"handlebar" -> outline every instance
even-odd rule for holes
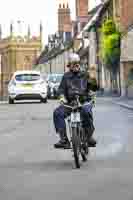
[[[77,106],[72,106],[65,104],[63,104],[63,106],[71,109],[72,110],[74,110],[82,108],[83,106],[84,105],[93,105],[94,103],[94,101],[92,100],[88,102],[87,102],[84,104],[82,106],[82,104],[79,103]]]
[[[95,97],[96,99],[96,94],[97,93],[93,92],[90,91],[89,95],[91,98],[91,99],[88,103],[88,100],[85,104],[81,104],[79,98],[80,100],[80,96],[84,96],[85,94],[84,95],[82,91],[82,93],[78,91],[74,91],[74,94],[75,98],[73,100],[73,104],[75,105],[70,105],[72,106],[65,104],[62,100],[62,104],[66,107],[72,109],[72,110],[80,108],[84,105],[88,105],[92,104],[94,108],[96,100]]]
[[[75,91],[71,94],[73,94],[73,96],[78,96],[78,97],[82,96],[86,96],[87,95],[86,92]]]

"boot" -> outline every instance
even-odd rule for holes
[[[91,130],[89,129],[91,128],[85,128],[85,133],[87,134],[88,146],[89,147],[96,147],[97,142],[96,141],[93,137],[92,135],[93,135],[95,129]]]
[[[96,141],[93,137],[90,137],[88,143],[88,147],[96,147],[97,142]]]
[[[54,145],[55,148],[59,148],[70,149],[70,143],[67,137],[66,131],[64,130],[60,130],[59,132],[60,140],[55,144]]]

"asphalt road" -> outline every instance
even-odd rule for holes
[[[90,199],[95,200],[133,200],[133,122],[133,111],[127,110],[109,102],[101,98],[98,100],[97,105],[94,111],[96,131],[95,132],[95,136],[98,141],[97,149],[91,149],[90,152],[87,163],[82,163],[81,168],[77,170],[74,168],[74,164],[71,150],[54,150],[53,145],[58,139],[54,131],[52,120],[52,111],[57,106],[57,102],[53,101],[49,101],[47,104],[33,103],[18,103],[14,105],[2,104],[0,106],[0,200],[51,200],[55,199],[60,200],[86,200]]]

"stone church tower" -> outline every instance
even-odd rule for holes
[[[7,95],[7,88],[8,82],[10,79],[13,73],[18,70],[31,70],[38,56],[41,52],[42,46],[42,26],[40,23],[40,32],[39,36],[31,36],[30,29],[30,28],[28,25],[27,35],[23,37],[19,35],[20,36],[15,36],[14,29],[12,24],[10,24],[10,36],[2,39],[2,31],[0,26],[0,97],[6,97]]]
[[[72,29],[72,23],[70,11],[69,5],[67,1],[60,1],[58,5],[58,31],[60,35],[64,35],[63,34],[67,37],[69,37],[71,35]]]

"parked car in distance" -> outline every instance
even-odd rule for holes
[[[48,74],[47,80],[48,84],[48,98],[57,98],[58,95],[57,94],[58,88],[62,79],[63,75],[64,74],[55,74],[51,73],[53,74]]]
[[[8,96],[9,104],[13,104],[15,100],[40,100],[45,103],[47,102],[47,85],[46,78],[45,80],[39,71],[32,71],[26,70],[24,71],[16,71],[9,82],[8,87]]]

